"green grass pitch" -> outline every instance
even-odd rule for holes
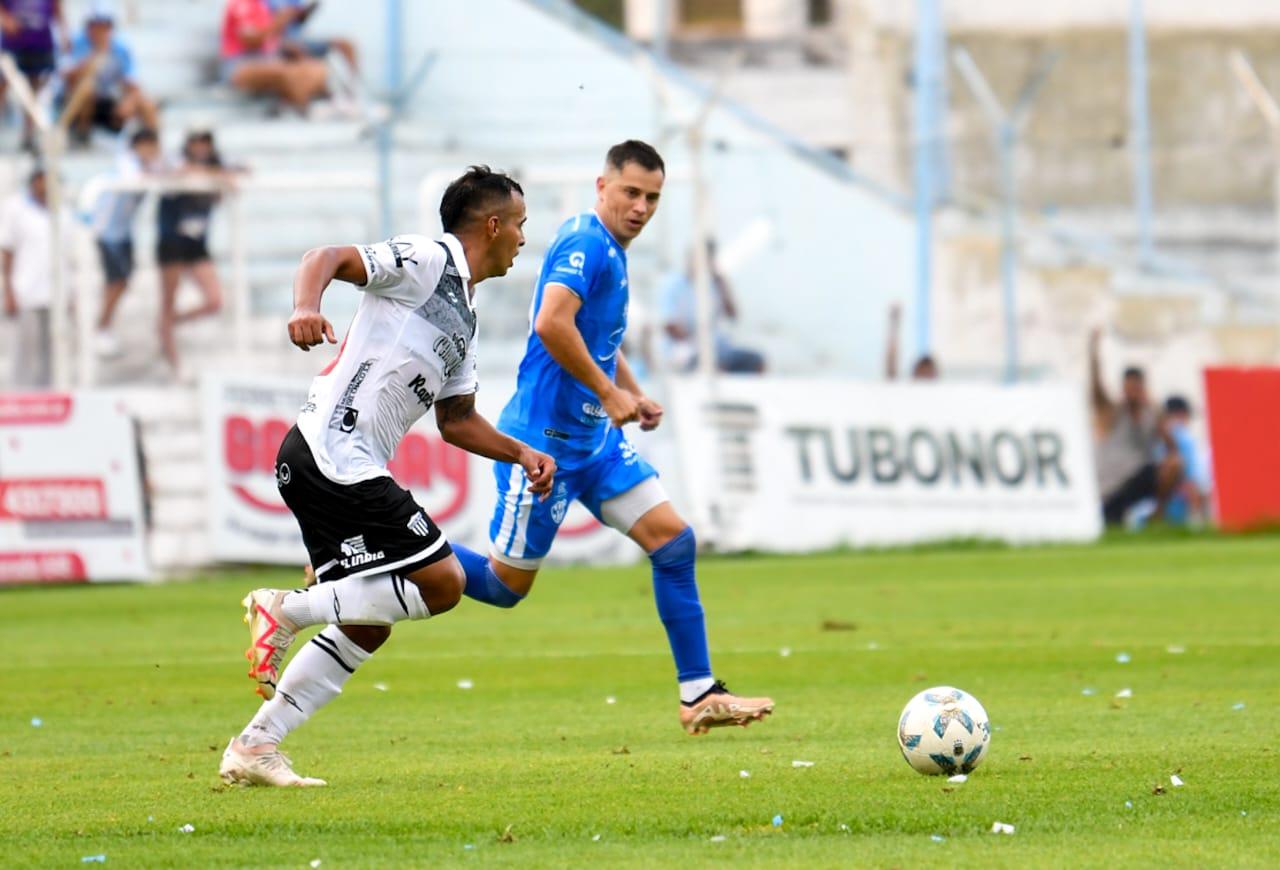
[[[979,549],[704,561],[700,572],[718,673],[743,692],[773,693],[779,708],[766,723],[693,739],[678,729],[672,670],[645,569],[549,569],[521,608],[501,612],[467,601],[443,618],[402,626],[338,699],[285,744],[299,771],[329,779],[325,790],[223,789],[215,774],[221,749],[257,706],[243,663],[239,599],[253,585],[291,585],[295,573],[247,571],[169,585],[4,591],[0,681],[0,866],[79,866],[83,857],[104,855],[107,866],[377,867],[491,863],[513,865],[1093,866],[1280,866],[1280,537],[1109,541],[1093,548]],[[969,690],[985,704],[995,729],[988,758],[963,786],[915,774],[901,759],[894,739],[897,715],[909,696],[930,685],[947,683]],[[996,820],[1015,825],[1012,837],[989,833]]]

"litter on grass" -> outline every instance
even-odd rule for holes
[[[717,843],[726,841],[727,837],[724,835],[715,835],[710,838],[710,842],[715,842]]]
[[[996,834],[1006,834],[1011,835],[1015,833],[1015,826],[1013,825],[997,821],[992,824],[991,833]]]
[[[475,846],[472,844],[467,843],[469,844],[464,844],[464,850],[474,850]]]
[[[945,841],[945,837],[935,834],[929,838],[934,842],[940,843]]]
[[[792,768],[806,768],[813,767],[815,763],[811,761],[797,760],[792,760]]]
[[[1126,800],[1124,805],[1127,809],[1131,809],[1133,808],[1133,804],[1131,800]]]
[[[84,856],[80,859],[82,863],[106,863],[106,858],[105,854]]]
[[[1183,654],[1186,650],[1185,646],[1181,645],[1170,645],[1165,648],[1168,654]]]
[[[607,696],[605,699],[605,703],[608,705],[616,704],[617,700],[615,696]]]
[[[949,777],[947,781],[951,783],[962,783],[966,782],[968,778],[966,774],[961,773]]]
[[[793,650],[789,647],[782,647],[779,652],[781,657],[789,657]]]
[[[373,688],[378,691],[382,692],[386,692],[389,690],[389,686],[384,682],[377,682],[373,684]]]
[[[181,832],[186,833],[193,833],[195,830],[194,826],[189,823],[182,825],[178,830]]]
[[[598,834],[593,835],[591,839],[592,839],[593,842],[597,842],[601,840],[602,835],[597,833]]]
[[[1181,787],[1184,785],[1184,781],[1176,774],[1170,776],[1170,782],[1173,787]]]
[[[458,689],[467,690],[472,689],[474,685],[473,680],[466,678],[458,680],[456,684]]]
[[[36,728],[40,728],[43,724],[43,720],[38,717],[33,717],[31,720],[31,726]]]
[[[1085,687],[1081,693],[1084,696],[1091,696],[1095,695],[1097,690],[1091,687]]]
[[[1238,711],[1246,709],[1246,704],[1243,702],[1238,702],[1232,705],[1232,710]]]
[[[312,868],[317,868],[321,866],[322,860],[317,858],[309,862],[309,866]]]
[[[842,832],[849,832],[850,830],[849,826],[844,823],[840,823],[838,829]]]
[[[1133,698],[1133,693],[1132,689],[1127,687],[1118,691],[1115,696],[1117,698],[1122,699]]]
[[[744,769],[739,771],[740,778],[750,778],[751,775],[749,771]]]
[[[1120,652],[1115,657],[1115,661],[1120,664],[1128,664],[1131,660],[1130,654],[1126,652]]]
[[[782,814],[776,814],[772,820],[772,825],[775,827],[781,827],[784,820]]]

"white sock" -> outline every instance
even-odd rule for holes
[[[240,741],[247,746],[279,743],[291,732],[303,724],[311,715],[340,694],[345,683],[359,666],[369,659],[372,654],[360,648],[336,627],[330,626],[323,630],[300,649],[286,667],[273,698],[263,703],[240,737]]]
[[[679,686],[681,699],[682,703],[690,704],[714,686],[714,677],[706,677],[680,682]]]
[[[324,624],[389,625],[402,620],[428,618],[430,614],[416,585],[404,578],[393,574],[379,574],[363,577],[351,577],[316,584],[307,588],[286,593],[281,605],[284,617],[299,627]]]

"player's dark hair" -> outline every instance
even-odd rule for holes
[[[491,215],[495,207],[506,203],[515,194],[524,195],[520,184],[505,173],[495,171],[484,165],[473,165],[461,176],[449,184],[442,197],[439,210],[442,225],[444,232],[453,232],[475,219]]]
[[[1123,378],[1127,380],[1132,378],[1141,381],[1145,381],[1145,374],[1142,368],[1135,366],[1131,366],[1124,369]]]
[[[1180,395],[1172,395],[1167,398],[1165,404],[1165,411],[1171,414],[1185,414],[1189,416],[1191,413],[1191,408],[1187,399]]]
[[[158,143],[159,139],[156,130],[149,128],[141,128],[132,134],[130,141],[130,146],[135,147],[144,143]]]
[[[636,163],[645,170],[652,171],[656,170],[665,173],[665,163],[655,148],[647,143],[639,140],[630,139],[611,147],[606,156],[606,165],[621,172],[628,162]]]

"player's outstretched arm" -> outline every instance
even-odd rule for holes
[[[544,498],[550,493],[556,468],[555,459],[499,431],[475,410],[475,396],[474,393],[441,399],[435,404],[437,425],[442,437],[448,444],[495,461],[519,464],[524,469],[532,493]]]
[[[290,341],[305,351],[325,341],[336,343],[333,327],[320,313],[321,298],[329,283],[335,279],[362,285],[367,282],[367,272],[359,251],[355,246],[328,246],[309,250],[303,257],[294,281],[294,311],[288,323]]]
[[[542,301],[534,325],[534,330],[551,356],[561,367],[595,394],[614,425],[619,427],[638,418],[638,405],[636,397],[613,382],[594,360],[575,322],[575,317],[581,305],[581,298],[569,288],[561,284],[549,283],[544,288]]]

